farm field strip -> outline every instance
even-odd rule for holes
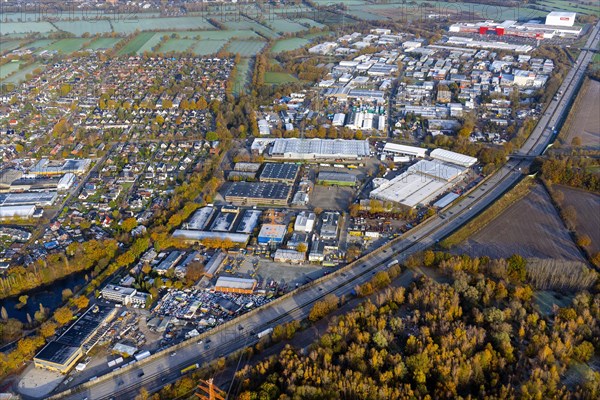
[[[249,57],[254,56],[260,52],[266,45],[266,42],[260,41],[250,41],[234,40],[229,43],[227,47],[227,51],[235,54],[239,54],[243,57]]]

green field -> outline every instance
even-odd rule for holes
[[[287,83],[298,82],[298,79],[292,75],[288,73],[278,72],[265,72],[265,84],[280,84]]]
[[[33,51],[42,50],[46,48],[52,44],[57,40],[54,39],[40,39],[28,44],[23,46],[21,49],[29,49]]]
[[[126,45],[118,52],[118,55],[123,55],[134,54],[151,38],[156,34],[152,32],[145,32],[139,34]]]
[[[537,6],[550,11],[569,11],[578,13],[583,14],[599,16],[600,12],[600,3],[596,3],[596,5],[581,4],[577,2],[573,1],[563,0],[544,0],[544,2],[538,3]]]
[[[37,68],[41,66],[42,65],[38,63],[34,63],[24,68],[17,71],[5,79],[4,78],[3,83],[19,83],[26,80],[26,75],[30,73]]]
[[[112,32],[112,28],[110,23],[106,20],[93,20],[89,21],[58,21],[53,24],[60,30],[72,33],[75,35],[80,36],[84,33],[88,33],[92,35],[99,33],[103,33]]]
[[[142,54],[147,51],[148,52],[152,52],[152,49],[158,47],[162,37],[166,35],[168,36],[170,34],[166,32],[157,32],[151,37],[138,49],[136,53],[139,54],[137,55]]]
[[[19,69],[20,62],[16,61],[17,62],[10,62],[6,64],[0,66],[0,80],[4,79],[4,78],[13,73]]]
[[[21,41],[15,40],[13,41],[1,41],[0,44],[0,54],[3,54],[9,52],[18,48],[21,47]]]
[[[40,49],[40,51],[46,50],[51,51],[58,51],[67,54],[80,50],[85,42],[89,41],[89,39],[79,38],[70,38],[66,39],[62,39],[55,42],[47,46],[43,49]]]
[[[275,31],[279,33],[294,33],[303,31],[308,29],[301,24],[285,19],[275,19],[269,20],[265,24]]]
[[[0,35],[10,34],[29,33],[33,33],[37,32],[42,33],[47,33],[52,32],[57,30],[52,24],[48,22],[0,22]]]
[[[243,57],[249,57],[254,56],[257,54],[265,47],[266,43],[262,41],[248,41],[234,40],[229,43],[226,50],[230,52],[235,54],[239,54]]]
[[[295,50],[301,48],[311,42],[307,39],[301,38],[290,38],[288,39],[283,39],[278,41],[272,46],[271,51],[272,53],[276,54],[287,51]]]
[[[234,30],[249,30],[253,31],[266,38],[272,39],[280,37],[280,35],[271,29],[254,21],[245,18],[238,21],[234,21],[224,22],[223,25],[229,29]]]
[[[170,17],[168,18],[149,18],[130,20],[124,20],[112,21],[112,25],[115,31],[121,33],[132,33],[137,30],[142,31],[159,29],[172,30],[194,30],[215,29],[215,27],[202,17]]]
[[[105,49],[108,49],[113,48],[116,43],[117,43],[122,39],[118,38],[97,38],[99,39],[94,40],[90,45],[85,48],[93,50]]]
[[[191,48],[197,41],[194,39],[170,39],[159,48],[159,52],[184,52]]]
[[[199,56],[204,56],[218,53],[228,42],[227,40],[203,40],[199,41],[195,41],[195,42],[191,49],[193,53]]]
[[[294,21],[307,26],[321,28],[325,27],[326,26],[318,22],[308,18],[297,18],[299,19],[294,19]]]

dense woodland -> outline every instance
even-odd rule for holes
[[[507,260],[492,260],[485,258],[458,257],[440,253],[427,252],[411,260],[407,264],[428,264],[439,269],[449,278],[447,283],[439,283],[423,276],[406,289],[401,287],[384,289],[376,297],[375,304],[369,300],[347,314],[332,321],[327,333],[303,355],[288,346],[277,356],[245,369],[238,374],[244,388],[238,399],[381,399],[483,397],[500,399],[515,398],[572,398],[595,399],[600,395],[600,374],[586,366],[597,357],[600,341],[600,299],[597,286],[577,294],[569,307],[555,308],[551,315],[541,315],[534,304],[532,287],[522,282],[530,278],[526,261],[517,256]]]
[[[600,160],[594,158],[578,157],[552,157],[544,160],[541,168],[542,176],[550,183],[565,184],[573,187],[585,189],[596,193],[600,193],[600,177],[598,173],[600,166]]]

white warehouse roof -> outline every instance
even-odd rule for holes
[[[218,278],[215,287],[222,287],[231,288],[252,290],[256,285],[256,280],[252,279],[241,278],[222,276]]]
[[[407,155],[423,158],[425,156],[427,149],[418,147],[398,144],[388,142],[385,145],[383,151],[386,152]]]
[[[477,163],[477,158],[454,152],[442,149],[435,149],[430,153],[430,157],[436,159],[454,164],[460,165],[464,166],[469,167]]]
[[[0,206],[0,218],[24,217],[27,218],[33,216],[36,209],[36,205],[19,205],[15,206]]]
[[[357,158],[369,156],[370,152],[369,144],[367,140],[320,139],[303,139],[292,138],[288,139],[276,139],[271,152],[271,156],[295,159],[307,159],[330,158],[338,159],[351,158]]]
[[[182,229],[178,229],[174,231],[172,236],[175,238],[180,238],[186,240],[198,240],[211,239],[226,240],[230,240],[235,243],[246,243],[250,240],[250,235],[246,234],[225,232],[212,232],[193,230]]]
[[[396,202],[410,207],[414,207],[420,204],[424,205],[427,204],[446,190],[450,188],[452,184],[417,173],[407,171],[379,187],[371,192],[370,197],[379,200]]]
[[[422,160],[408,168],[408,171],[413,172],[417,172],[424,175],[441,180],[447,181],[451,181],[466,171],[466,167],[447,163],[436,160]]]

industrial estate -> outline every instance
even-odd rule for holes
[[[598,300],[600,257],[600,130],[598,89],[600,80],[598,4],[537,1],[519,15],[517,5],[490,2],[435,4],[421,3],[411,12],[406,3],[367,1],[130,2],[112,1],[5,5],[0,6],[0,268],[1,319],[0,396],[7,399],[116,399],[461,398],[596,398],[600,394]],[[336,313],[327,325],[313,324]],[[490,17],[490,5],[501,11]]]

